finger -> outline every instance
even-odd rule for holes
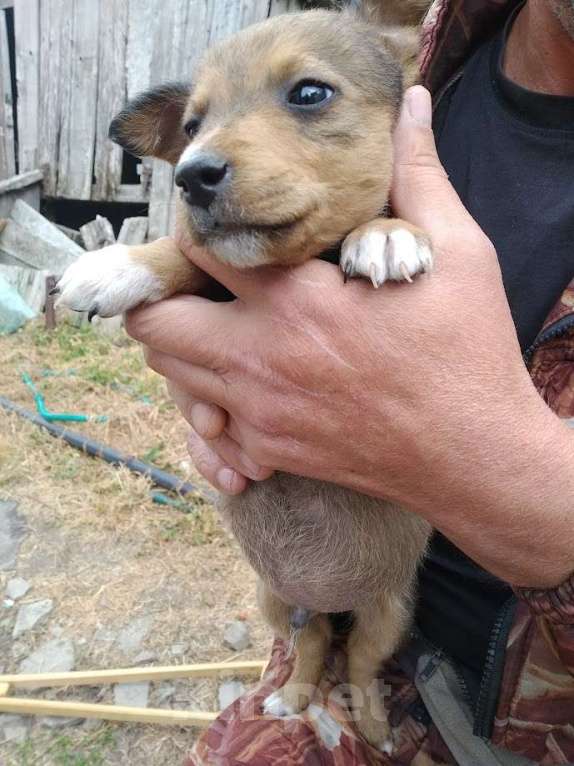
[[[242,493],[246,488],[249,480],[228,465],[192,430],[188,438],[188,450],[192,461],[198,473],[217,489],[222,492],[233,495]]]
[[[226,384],[218,373],[200,366],[192,364],[166,353],[145,347],[144,352],[147,365],[153,370],[184,390],[196,400],[212,402],[225,410],[228,408],[228,393]]]
[[[467,211],[451,183],[439,159],[432,129],[432,105],[430,93],[421,86],[415,86],[406,91],[398,124],[395,133],[395,160],[391,203],[396,214],[430,233],[433,240],[442,235],[451,238],[455,231],[473,227],[477,233],[483,233]]]
[[[185,419],[193,428],[198,435],[207,440],[215,439],[224,432],[228,416],[226,411],[214,404],[200,401],[193,397],[183,388],[168,379],[167,385],[170,395]]]
[[[255,481],[260,481],[268,478],[273,474],[273,470],[262,466],[253,461],[241,447],[239,443],[230,437],[226,432],[215,439],[208,442],[209,446],[224,462],[243,475]]]
[[[238,322],[229,322],[229,313],[233,304],[217,303],[195,296],[183,295],[134,309],[126,314],[126,328],[130,336],[146,346],[180,358],[191,363],[214,369],[222,369],[238,348],[233,331]]]
[[[222,262],[206,249],[200,248],[193,244],[189,232],[185,231],[181,225],[176,228],[175,240],[179,248],[195,265],[229,290],[234,295],[241,299],[245,299],[254,294],[260,294],[278,277],[275,269],[269,267],[245,268],[241,269]],[[238,253],[238,261],[240,261],[240,253]]]

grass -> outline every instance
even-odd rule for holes
[[[0,657],[6,673],[17,672],[20,661],[57,630],[75,643],[77,669],[123,667],[133,664],[133,656],[123,654],[115,637],[137,617],[153,616],[153,627],[141,648],[156,654],[158,664],[266,657],[270,636],[255,607],[255,578],[219,522],[207,488],[193,470],[186,451],[187,427],[168,397],[163,380],[146,367],[140,348],[123,334],[110,338],[63,321],[51,334],[35,321],[16,334],[0,338],[0,394],[33,411],[33,395],[20,377],[26,371],[44,396],[49,411],[90,414],[91,420],[70,427],[130,455],[137,456],[198,486],[198,492],[180,499],[171,495],[169,506],[155,503],[151,495],[158,490],[145,478],[90,457],[74,449],[29,422],[0,408],[0,499],[15,499],[29,529],[20,551],[17,573],[33,585],[25,600],[52,598],[55,606],[49,620],[14,643],[11,638],[16,608],[0,614]],[[77,726],[56,735],[35,724],[27,744],[0,743],[0,764],[12,766],[113,766],[145,763],[149,766],[182,763],[196,733],[192,730],[110,723],[101,735]],[[174,700],[163,705],[211,710],[217,707],[217,686],[212,680],[177,682]],[[232,654],[221,642],[226,622],[241,616],[249,619],[253,646],[241,655]],[[85,690],[85,701],[113,702],[110,687],[99,691]],[[170,646],[185,643],[188,648],[183,656],[173,657]],[[78,691],[59,691],[58,699],[78,698]],[[0,572],[0,595],[11,573]],[[156,690],[152,687],[150,705],[156,705]]]
[[[57,734],[44,738],[33,740],[29,739],[17,747],[11,766],[38,766],[48,760],[54,766],[104,766],[107,762],[107,756],[115,741],[114,733],[109,728],[105,727],[93,733],[86,734],[76,738],[66,735]]]

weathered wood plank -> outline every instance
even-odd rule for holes
[[[80,227],[80,231],[87,251],[96,250],[115,243],[116,239],[114,233],[113,228],[109,220],[102,216],[97,215],[94,220]]]
[[[269,7],[268,0],[254,0],[248,3],[226,0],[165,0],[154,38],[151,72],[152,83],[173,80],[192,81],[194,68],[208,46],[230,35],[243,27],[267,18]],[[175,199],[172,168],[165,163],[154,159],[150,194],[149,217],[149,240],[153,239],[171,232],[174,224]]]
[[[159,16],[163,12],[159,0],[148,0],[144,3],[140,0],[129,0],[126,60],[126,75],[127,99],[131,99],[149,87],[151,79],[150,75],[153,47],[154,32]]]
[[[148,217],[133,217],[124,219],[117,240],[118,243],[129,245],[135,245],[145,243],[148,227]]]
[[[0,11],[0,179],[11,177],[16,173],[14,125],[13,118],[13,99],[10,72],[9,52],[5,12]]]
[[[48,272],[44,270],[37,270],[26,267],[0,264],[0,275],[17,291],[28,306],[37,314],[43,310],[45,301],[45,282]]]
[[[100,3],[95,3],[91,0],[74,0],[65,4],[72,18],[72,22],[68,39],[62,38],[62,45],[68,45],[71,51],[71,58],[69,74],[70,89],[68,101],[63,101],[62,125],[59,150],[59,169],[57,191],[59,197],[79,199],[90,199],[93,173],[93,157],[96,127],[96,104],[97,100],[99,19]]]
[[[56,196],[58,180],[60,137],[63,109],[69,109],[70,67],[71,46],[70,42],[72,22],[69,3],[63,3],[59,0],[42,0],[40,8],[40,59],[41,85],[39,95],[39,123],[42,127],[42,135],[38,145],[38,165],[45,170],[44,192],[48,196]]]
[[[37,269],[44,269],[59,277],[67,267],[74,261],[76,257],[49,243],[13,221],[9,219],[0,234],[0,263],[19,266],[26,266]]]
[[[126,83],[126,56],[128,0],[100,0],[100,20],[99,39],[97,116],[94,171],[95,183],[92,193],[92,199],[112,199],[121,183],[123,150],[108,139],[109,123],[125,104],[127,88]]]
[[[78,245],[83,248],[83,240],[81,234],[78,230],[70,228],[61,224],[57,224],[57,228],[68,238]]]
[[[80,256],[85,250],[68,237],[54,224],[28,205],[23,200],[18,200],[14,205],[10,216],[11,220],[15,221],[18,225],[27,229],[53,246],[58,248],[72,256]]]
[[[18,157],[20,173],[35,169],[38,165],[38,138],[39,74],[39,47],[40,19],[39,0],[18,0],[14,9],[16,60],[18,131]]]
[[[42,171],[38,170],[31,170],[31,171],[13,176],[0,181],[0,195],[19,190],[38,183],[41,183],[44,177]]]

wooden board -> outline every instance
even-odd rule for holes
[[[75,260],[75,256],[65,252],[60,248],[49,243],[13,221],[8,220],[0,235],[0,263],[4,263],[19,266],[28,266],[32,268],[47,270],[51,274],[58,276]]]
[[[70,57],[71,14],[65,12],[64,4],[59,0],[42,0],[40,11],[40,70],[42,74],[39,92],[39,123],[42,127],[42,136],[38,140],[38,158],[39,166],[45,169],[44,193],[48,196],[56,196],[58,183],[60,137],[63,103],[69,109],[69,65],[66,60]],[[64,48],[64,40],[68,40],[68,48]]]
[[[14,8],[16,63],[18,134],[18,160],[20,173],[32,170],[38,167],[38,121],[39,99],[38,93],[39,85],[39,49],[40,17],[39,0],[18,0]]]
[[[61,40],[61,54],[66,54],[66,62],[60,73],[60,87],[67,79],[68,85],[66,96],[62,98],[62,115],[59,148],[59,161],[57,197],[89,200],[91,195],[96,129],[96,118],[98,75],[98,51],[100,8],[101,3],[93,0],[69,0],[65,5],[67,9],[64,18],[65,31]]]
[[[13,101],[10,68],[6,16],[4,11],[0,11],[0,180],[14,176],[16,172],[14,127],[13,116]]]
[[[108,138],[109,126],[112,120],[125,104],[127,95],[126,74],[126,53],[128,0],[100,0],[100,12],[98,74],[94,173],[95,183],[92,189],[92,199],[103,200],[114,199],[121,182],[123,150]]]
[[[28,205],[23,201],[19,200],[14,205],[10,217],[14,221],[20,226],[26,229],[50,244],[58,248],[71,256],[79,256],[84,252],[83,248],[69,238],[54,224]]]

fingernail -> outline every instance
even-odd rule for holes
[[[236,490],[237,474],[233,469],[225,467],[218,470],[216,477],[218,484],[222,491],[228,493],[232,493]]]
[[[432,101],[429,91],[425,88],[421,86],[415,86],[406,91],[405,98],[410,116],[419,124],[424,127],[429,128],[432,126]]]

